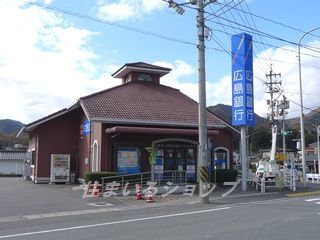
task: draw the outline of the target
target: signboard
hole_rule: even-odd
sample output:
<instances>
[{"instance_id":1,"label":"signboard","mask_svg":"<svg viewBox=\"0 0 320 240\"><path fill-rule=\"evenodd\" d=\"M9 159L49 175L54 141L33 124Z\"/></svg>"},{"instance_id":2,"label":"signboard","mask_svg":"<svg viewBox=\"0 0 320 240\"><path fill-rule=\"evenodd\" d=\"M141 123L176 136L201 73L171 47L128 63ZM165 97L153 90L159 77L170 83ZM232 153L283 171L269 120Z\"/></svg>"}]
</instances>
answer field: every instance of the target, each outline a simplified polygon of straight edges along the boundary
<instances>
[{"instance_id":1,"label":"signboard","mask_svg":"<svg viewBox=\"0 0 320 240\"><path fill-rule=\"evenodd\" d=\"M69 182L70 180L70 155L68 154L51 154L51 165L50 178L50 182L54 183L57 182Z\"/></svg>"},{"instance_id":2,"label":"signboard","mask_svg":"<svg viewBox=\"0 0 320 240\"><path fill-rule=\"evenodd\" d=\"M157 174L163 174L164 170L164 169L163 165L155 165L154 168L154 173Z\"/></svg>"},{"instance_id":3,"label":"signboard","mask_svg":"<svg viewBox=\"0 0 320 240\"><path fill-rule=\"evenodd\" d=\"M80 126L80 135L82 136L86 136L90 134L90 121L86 119Z\"/></svg>"},{"instance_id":4,"label":"signboard","mask_svg":"<svg viewBox=\"0 0 320 240\"><path fill-rule=\"evenodd\" d=\"M253 66L252 43L252 36L245 33L234 35L232 37L232 124L235 126L254 126L254 105L253 82Z\"/></svg>"},{"instance_id":5,"label":"signboard","mask_svg":"<svg viewBox=\"0 0 320 240\"><path fill-rule=\"evenodd\" d=\"M118 148L117 157L117 162L118 172L123 173L136 173L140 172L139 166L138 155L138 148L132 147L120 147Z\"/></svg>"},{"instance_id":6,"label":"signboard","mask_svg":"<svg viewBox=\"0 0 320 240\"><path fill-rule=\"evenodd\" d=\"M188 172L186 173L195 173L195 165L187 165L186 171Z\"/></svg>"}]
</instances>

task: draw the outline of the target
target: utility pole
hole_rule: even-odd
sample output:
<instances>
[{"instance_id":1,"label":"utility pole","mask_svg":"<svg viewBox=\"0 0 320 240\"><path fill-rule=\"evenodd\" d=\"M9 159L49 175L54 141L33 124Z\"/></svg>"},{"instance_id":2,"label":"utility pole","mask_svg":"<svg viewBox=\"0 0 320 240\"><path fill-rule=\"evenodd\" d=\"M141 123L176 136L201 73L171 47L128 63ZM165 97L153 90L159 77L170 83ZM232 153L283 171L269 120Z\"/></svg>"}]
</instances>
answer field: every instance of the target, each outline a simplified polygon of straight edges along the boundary
<instances>
[{"instance_id":1,"label":"utility pole","mask_svg":"<svg viewBox=\"0 0 320 240\"><path fill-rule=\"evenodd\" d=\"M198 40L198 68L199 104L198 110L199 118L199 171L200 175L199 182L199 188L200 202L201 204L209 202L209 196L205 197L204 198L204 194L209 190L207 189L209 181L207 152L207 136L206 113L206 100L205 67L205 48L204 37L205 39L204 30L204 4L203 0L197 0L198 14L197 18Z\"/></svg>"},{"instance_id":2,"label":"utility pole","mask_svg":"<svg viewBox=\"0 0 320 240\"><path fill-rule=\"evenodd\" d=\"M274 73L272 69L272 64L270 68L269 74L266 74L267 81L264 83L267 85L267 89L266 93L269 93L270 95L270 100L267 100L267 104L270 105L270 114L268 115L268 119L270 120L272 125L276 124L275 123L275 115L276 117L275 110L276 102L274 99L274 94L280 92L280 89L279 84L281 87L281 80L280 80L277 78L282 76L281 75L280 73Z\"/></svg>"},{"instance_id":3,"label":"utility pole","mask_svg":"<svg viewBox=\"0 0 320 240\"><path fill-rule=\"evenodd\" d=\"M280 92L280 88L279 85L281 85L281 80L278 79L278 77L282 77L280 73L274 73L272 69L272 65L271 64L269 74L266 74L267 81L265 82L267 86L267 90L266 92L270 94L270 100L267 100L267 103L270 107L270 113L268 117L268 118L271 122L271 127L272 139L275 135L275 139L273 139L272 140L272 149L271 147L270 157L270 161L275 161L276 145L276 143L273 143L273 141L276 141L277 123L276 125L275 118L276 114L275 113L276 100L274 98L274 94Z\"/></svg>"},{"instance_id":4,"label":"utility pole","mask_svg":"<svg viewBox=\"0 0 320 240\"><path fill-rule=\"evenodd\" d=\"M209 182L208 159L208 139L207 135L206 106L206 88L205 65L205 29L204 8L209 4L217 1L215 0L191 0L184 3L178 4L172 0L168 0L169 7L174 8L178 14L182 15L184 13L184 9L181 6L189 4L197 5L197 24L198 46L197 44L198 52L198 85L199 89L198 118L199 138L198 159L199 157L198 163L199 169L198 173L199 179L199 194L200 204L209 203L209 196L205 196L208 191Z\"/></svg>"},{"instance_id":5,"label":"utility pole","mask_svg":"<svg viewBox=\"0 0 320 240\"><path fill-rule=\"evenodd\" d=\"M285 110L289 109L289 101L287 101L285 96L283 94L283 100L279 101L277 107L277 114L278 116L282 116L282 129L283 153L284 158L286 158L286 137L287 133L285 129L285 116L287 115L287 111ZM282 159L285 160L287 159Z\"/></svg>"}]
</instances>

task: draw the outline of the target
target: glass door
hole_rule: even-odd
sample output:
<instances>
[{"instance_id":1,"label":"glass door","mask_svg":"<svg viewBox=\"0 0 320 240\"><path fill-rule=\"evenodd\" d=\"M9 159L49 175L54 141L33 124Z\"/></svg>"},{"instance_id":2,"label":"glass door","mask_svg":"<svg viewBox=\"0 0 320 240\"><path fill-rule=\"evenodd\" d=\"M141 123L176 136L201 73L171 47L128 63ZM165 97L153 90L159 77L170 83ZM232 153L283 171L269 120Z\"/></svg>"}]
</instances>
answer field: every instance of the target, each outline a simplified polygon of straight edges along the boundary
<instances>
[{"instance_id":1,"label":"glass door","mask_svg":"<svg viewBox=\"0 0 320 240\"><path fill-rule=\"evenodd\" d=\"M176 166L175 152L174 149L165 149L164 164L164 171L167 171L176 170L177 167Z\"/></svg>"}]
</instances>

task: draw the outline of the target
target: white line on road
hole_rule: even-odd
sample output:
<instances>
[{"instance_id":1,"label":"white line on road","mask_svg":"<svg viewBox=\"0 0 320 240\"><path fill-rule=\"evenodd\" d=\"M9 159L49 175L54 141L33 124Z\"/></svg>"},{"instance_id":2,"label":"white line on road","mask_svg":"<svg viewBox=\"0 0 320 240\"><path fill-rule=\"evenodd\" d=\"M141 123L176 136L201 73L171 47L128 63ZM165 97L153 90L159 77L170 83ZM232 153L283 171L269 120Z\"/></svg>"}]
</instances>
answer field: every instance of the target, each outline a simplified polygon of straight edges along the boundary
<instances>
[{"instance_id":1,"label":"white line on road","mask_svg":"<svg viewBox=\"0 0 320 240\"><path fill-rule=\"evenodd\" d=\"M319 201L320 199L320 198L315 198L311 199L305 199L306 202Z\"/></svg>"},{"instance_id":2,"label":"white line on road","mask_svg":"<svg viewBox=\"0 0 320 240\"><path fill-rule=\"evenodd\" d=\"M0 236L0 239L4 239L8 238L19 237L34 235L43 234L48 233L65 231L95 227L111 225L134 222L150 220L167 218L174 217L189 215L199 214L204 213L213 212L223 210L230 209L230 207L225 207L221 208L218 208L203 210L189 212L185 212L172 214L155 216L142 218L130 219L118 221L111 222L107 222L95 224L76 226L72 227L60 228L48 230L29 232L15 234L7 235Z\"/></svg>"}]
</instances>

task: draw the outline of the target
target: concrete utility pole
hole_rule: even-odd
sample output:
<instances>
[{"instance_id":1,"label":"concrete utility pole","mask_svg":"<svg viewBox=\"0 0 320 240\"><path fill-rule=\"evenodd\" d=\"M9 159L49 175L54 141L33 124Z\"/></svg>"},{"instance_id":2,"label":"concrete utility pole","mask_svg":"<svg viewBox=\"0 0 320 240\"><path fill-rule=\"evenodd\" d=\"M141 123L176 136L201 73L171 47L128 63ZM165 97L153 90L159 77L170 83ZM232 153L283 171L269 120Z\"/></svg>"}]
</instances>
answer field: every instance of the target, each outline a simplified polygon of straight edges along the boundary
<instances>
[{"instance_id":1,"label":"concrete utility pole","mask_svg":"<svg viewBox=\"0 0 320 240\"><path fill-rule=\"evenodd\" d=\"M281 101L279 101L279 103L277 107L277 114L280 116L282 116L282 131L283 149L283 153L284 159L286 156L286 139L285 122L285 116L287 115L287 111L285 110L289 109L289 101L287 101L285 96L283 94L283 100ZM286 160L285 158L284 160Z\"/></svg>"},{"instance_id":2,"label":"concrete utility pole","mask_svg":"<svg viewBox=\"0 0 320 240\"><path fill-rule=\"evenodd\" d=\"M198 173L199 179L199 192L200 204L207 203L209 202L209 196L205 196L208 191L210 179L208 168L208 139L207 135L206 106L206 88L205 65L205 38L204 9L207 5L212 3L217 0L207 0L206 2L203 0L191 0L181 4L176 3L172 0L168 0L169 7L176 9L177 13L181 15L184 11L181 6L189 4L197 5L197 20L198 42L197 49L198 47L198 78L199 94L198 113L199 119L198 123L199 131L199 154L198 152L199 160L199 169Z\"/></svg>"},{"instance_id":3,"label":"concrete utility pole","mask_svg":"<svg viewBox=\"0 0 320 240\"><path fill-rule=\"evenodd\" d=\"M207 191L209 181L207 152L207 134L206 111L206 97L205 60L204 25L204 4L203 0L197 0L198 14L197 18L198 40L198 68L199 104L198 110L199 118L199 170L200 176L199 183L199 187L200 203L209 203L209 197L204 197L204 195Z\"/></svg>"},{"instance_id":4,"label":"concrete utility pole","mask_svg":"<svg viewBox=\"0 0 320 240\"><path fill-rule=\"evenodd\" d=\"M269 74L266 74L267 82L266 80L267 89L267 93L270 93L270 98L271 96L270 103L268 100L267 102L270 107L271 112L269 116L269 120L271 121L272 144L272 146L270 154L270 161L274 161L275 159L276 147L276 143L272 142L276 140L276 138L274 138L275 131L277 131L277 125L275 122L275 112L276 100L274 100L274 94L280 92L280 88L279 85L281 85L281 80L278 79L278 77L282 77L280 73L274 73L272 69L272 64L270 70Z\"/></svg>"},{"instance_id":5,"label":"concrete utility pole","mask_svg":"<svg viewBox=\"0 0 320 240\"><path fill-rule=\"evenodd\" d=\"M274 94L280 92L280 88L279 85L281 85L281 80L280 80L277 78L282 76L281 75L280 73L274 73L272 69L272 64L271 67L269 74L266 74L267 81L264 83L267 85L267 89L266 93L269 93L270 95L270 101L271 102L267 101L271 111L268 117L272 124L273 126L275 122L275 110L276 102L274 99Z\"/></svg>"}]
</instances>

